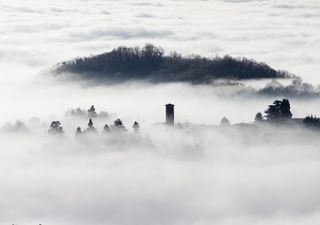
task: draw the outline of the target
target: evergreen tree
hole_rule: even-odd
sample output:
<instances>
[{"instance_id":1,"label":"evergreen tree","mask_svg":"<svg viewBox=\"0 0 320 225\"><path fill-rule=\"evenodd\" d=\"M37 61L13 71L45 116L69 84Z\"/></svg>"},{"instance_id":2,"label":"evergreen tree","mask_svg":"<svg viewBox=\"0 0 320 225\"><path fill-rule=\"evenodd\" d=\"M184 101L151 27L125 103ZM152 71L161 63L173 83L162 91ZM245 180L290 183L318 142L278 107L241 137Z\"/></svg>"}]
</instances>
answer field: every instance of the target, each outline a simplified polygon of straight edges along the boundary
<instances>
[{"instance_id":1,"label":"evergreen tree","mask_svg":"<svg viewBox=\"0 0 320 225\"><path fill-rule=\"evenodd\" d=\"M114 122L114 126L113 127L118 131L126 131L126 129L124 125L123 124L122 120L120 119L116 119Z\"/></svg>"},{"instance_id":2,"label":"evergreen tree","mask_svg":"<svg viewBox=\"0 0 320 225\"><path fill-rule=\"evenodd\" d=\"M93 128L93 126L94 128L93 123L91 118L88 123L88 126L89 128Z\"/></svg>"},{"instance_id":3,"label":"evergreen tree","mask_svg":"<svg viewBox=\"0 0 320 225\"><path fill-rule=\"evenodd\" d=\"M290 104L288 99L283 99L281 105L281 118L286 119L290 119L292 118L292 114L290 110Z\"/></svg>"},{"instance_id":4,"label":"evergreen tree","mask_svg":"<svg viewBox=\"0 0 320 225\"><path fill-rule=\"evenodd\" d=\"M81 135L82 134L82 130L81 127L77 127L75 134L77 135Z\"/></svg>"},{"instance_id":5,"label":"evergreen tree","mask_svg":"<svg viewBox=\"0 0 320 225\"><path fill-rule=\"evenodd\" d=\"M255 122L259 122L263 121L263 117L261 112L258 112L255 117Z\"/></svg>"},{"instance_id":6,"label":"evergreen tree","mask_svg":"<svg viewBox=\"0 0 320 225\"><path fill-rule=\"evenodd\" d=\"M138 132L140 128L140 126L138 122L136 120L133 125L133 128L135 132Z\"/></svg>"},{"instance_id":7,"label":"evergreen tree","mask_svg":"<svg viewBox=\"0 0 320 225\"><path fill-rule=\"evenodd\" d=\"M281 113L280 108L281 110L281 101L277 100L271 105L269 105L267 110L265 111L267 120L270 121L272 121L278 119L280 117Z\"/></svg>"},{"instance_id":8,"label":"evergreen tree","mask_svg":"<svg viewBox=\"0 0 320 225\"><path fill-rule=\"evenodd\" d=\"M230 126L230 121L225 117L223 117L220 123L221 126Z\"/></svg>"},{"instance_id":9,"label":"evergreen tree","mask_svg":"<svg viewBox=\"0 0 320 225\"><path fill-rule=\"evenodd\" d=\"M93 123L93 122L91 118L88 123L88 127L86 131L89 132L96 132L96 130Z\"/></svg>"},{"instance_id":10,"label":"evergreen tree","mask_svg":"<svg viewBox=\"0 0 320 225\"><path fill-rule=\"evenodd\" d=\"M52 121L50 125L49 132L49 133L54 134L60 134L64 133L63 131L63 127L61 126L61 122L59 121Z\"/></svg>"},{"instance_id":11,"label":"evergreen tree","mask_svg":"<svg viewBox=\"0 0 320 225\"><path fill-rule=\"evenodd\" d=\"M97 117L97 113L96 113L94 105L92 105L88 111L88 116L89 118L93 118Z\"/></svg>"},{"instance_id":12,"label":"evergreen tree","mask_svg":"<svg viewBox=\"0 0 320 225\"><path fill-rule=\"evenodd\" d=\"M288 99L283 99L282 101L278 100L274 101L275 102L271 105L269 105L267 110L265 111L267 120L272 122L273 121L282 121L293 118L292 117L292 114L290 110L290 104Z\"/></svg>"},{"instance_id":13,"label":"evergreen tree","mask_svg":"<svg viewBox=\"0 0 320 225\"><path fill-rule=\"evenodd\" d=\"M109 128L108 124L105 124L104 128L103 129L105 133L109 133L110 131L110 126Z\"/></svg>"},{"instance_id":14,"label":"evergreen tree","mask_svg":"<svg viewBox=\"0 0 320 225\"><path fill-rule=\"evenodd\" d=\"M308 116L303 120L303 124L308 127L319 128L320 128L320 118L317 118L316 116L310 115L312 116Z\"/></svg>"}]
</instances>

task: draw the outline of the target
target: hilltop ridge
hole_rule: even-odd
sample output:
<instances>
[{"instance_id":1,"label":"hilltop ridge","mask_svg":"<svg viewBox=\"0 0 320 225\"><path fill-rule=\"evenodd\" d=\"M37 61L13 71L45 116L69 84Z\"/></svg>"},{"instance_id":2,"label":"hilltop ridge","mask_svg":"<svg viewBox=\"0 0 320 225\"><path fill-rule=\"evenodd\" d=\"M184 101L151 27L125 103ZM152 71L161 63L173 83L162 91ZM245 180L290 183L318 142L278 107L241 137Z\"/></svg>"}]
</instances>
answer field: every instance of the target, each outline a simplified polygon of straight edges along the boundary
<instances>
[{"instance_id":1,"label":"hilltop ridge","mask_svg":"<svg viewBox=\"0 0 320 225\"><path fill-rule=\"evenodd\" d=\"M264 63L245 58L235 58L228 55L221 57L218 56L209 58L197 55L183 56L175 52L166 55L164 50L151 44L146 44L143 48L135 47L119 47L108 52L88 57L80 57L73 60L63 62L56 65L54 69L54 74L72 73L85 79L101 80L112 82L118 82L134 80L140 80L149 81L154 83L169 82L186 82L196 84L208 84L217 79L243 80L250 79L266 79L287 78L295 76L288 72L274 69Z\"/></svg>"}]
</instances>

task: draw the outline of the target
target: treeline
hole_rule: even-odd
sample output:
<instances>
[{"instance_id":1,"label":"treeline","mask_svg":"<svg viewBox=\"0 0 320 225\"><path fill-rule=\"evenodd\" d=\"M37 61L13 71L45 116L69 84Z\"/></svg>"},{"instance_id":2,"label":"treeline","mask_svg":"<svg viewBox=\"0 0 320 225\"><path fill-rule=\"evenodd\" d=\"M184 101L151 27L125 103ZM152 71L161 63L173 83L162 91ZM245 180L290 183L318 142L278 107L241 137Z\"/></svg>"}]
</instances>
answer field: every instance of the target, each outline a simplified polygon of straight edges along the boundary
<instances>
[{"instance_id":1,"label":"treeline","mask_svg":"<svg viewBox=\"0 0 320 225\"><path fill-rule=\"evenodd\" d=\"M79 108L74 109L70 109L66 114L68 116L74 116L82 118L95 118L106 119L112 116L110 113L104 111L100 111L100 113L97 112L93 104L88 110L82 109L78 107Z\"/></svg>"},{"instance_id":2,"label":"treeline","mask_svg":"<svg viewBox=\"0 0 320 225\"><path fill-rule=\"evenodd\" d=\"M121 119L116 119L112 125L105 124L103 128L103 133L118 132L125 132L128 130L127 129L124 125ZM87 128L83 130L80 126L77 127L75 133L76 135L89 134L96 134L99 132L98 131L95 127L92 119L89 119L88 126ZM60 121L52 121L48 130L49 134L64 134L64 130ZM139 122L135 121L132 126L134 132L139 132L140 127Z\"/></svg>"},{"instance_id":3,"label":"treeline","mask_svg":"<svg viewBox=\"0 0 320 225\"><path fill-rule=\"evenodd\" d=\"M165 55L163 48L148 44L142 48L136 47L132 48L126 47L119 47L109 52L94 56L79 58L73 60L60 63L55 67L54 72L58 74L67 72L77 74L84 78L104 80L114 82L133 80L147 80L153 82L181 82L200 83L204 84L216 79L240 79L285 78L293 76L285 71L276 70L272 68L264 63L260 63L250 59L244 58L234 58L230 56L208 58L195 55L186 57L174 52L169 55Z\"/></svg>"},{"instance_id":4,"label":"treeline","mask_svg":"<svg viewBox=\"0 0 320 225\"><path fill-rule=\"evenodd\" d=\"M298 77L297 77L288 85L284 85L277 81L278 80L273 80L270 82L264 87L256 92L261 95L277 96L306 97L310 98L311 97L319 97L320 95L319 88L320 86L316 87L315 87L311 84L302 81L302 79Z\"/></svg>"},{"instance_id":5,"label":"treeline","mask_svg":"<svg viewBox=\"0 0 320 225\"><path fill-rule=\"evenodd\" d=\"M307 128L320 129L320 118L317 117L313 115L307 116L304 118L292 118L292 115L290 103L288 99L284 99L282 100L276 100L264 111L265 115L263 116L261 112L258 112L255 117L255 123L257 124L266 123L278 125L283 125L283 124L287 125L295 123L296 124L301 124Z\"/></svg>"}]
</instances>

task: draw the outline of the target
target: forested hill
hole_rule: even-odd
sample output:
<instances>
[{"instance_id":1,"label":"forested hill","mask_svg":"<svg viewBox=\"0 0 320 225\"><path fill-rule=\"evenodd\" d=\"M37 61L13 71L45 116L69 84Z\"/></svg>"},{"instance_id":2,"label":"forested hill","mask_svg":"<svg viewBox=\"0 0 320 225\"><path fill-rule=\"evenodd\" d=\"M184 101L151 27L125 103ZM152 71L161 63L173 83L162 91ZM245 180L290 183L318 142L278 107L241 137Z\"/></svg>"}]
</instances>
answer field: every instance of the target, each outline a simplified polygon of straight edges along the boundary
<instances>
[{"instance_id":1,"label":"forested hill","mask_svg":"<svg viewBox=\"0 0 320 225\"><path fill-rule=\"evenodd\" d=\"M72 73L86 79L103 80L114 82L118 82L132 80L147 80L153 82L174 82L209 83L215 79L235 79L239 80L250 79L275 78L284 78L292 76L288 72L276 70L263 63L256 62L256 61L244 58L234 58L230 56L208 58L197 56L184 57L176 53L166 55L161 47L156 47L150 44L148 44L142 48L137 47L133 48L124 47L120 47L108 52L98 55L86 57L64 62L57 64L54 70L57 74L66 73Z\"/></svg>"}]
</instances>

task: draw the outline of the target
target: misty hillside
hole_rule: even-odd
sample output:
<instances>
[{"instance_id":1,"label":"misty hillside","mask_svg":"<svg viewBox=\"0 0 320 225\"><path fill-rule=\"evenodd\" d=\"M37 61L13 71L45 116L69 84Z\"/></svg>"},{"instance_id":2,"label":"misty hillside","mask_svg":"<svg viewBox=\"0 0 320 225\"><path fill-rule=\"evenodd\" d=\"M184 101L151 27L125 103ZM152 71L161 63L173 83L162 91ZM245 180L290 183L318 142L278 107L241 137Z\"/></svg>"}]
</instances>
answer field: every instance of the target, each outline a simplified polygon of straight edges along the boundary
<instances>
[{"instance_id":1,"label":"misty hillside","mask_svg":"<svg viewBox=\"0 0 320 225\"><path fill-rule=\"evenodd\" d=\"M162 48L147 44L142 48L136 47L132 48L124 47L119 47L109 52L93 56L78 58L73 60L60 63L57 65L54 72L58 74L67 72L79 75L81 78L117 82L132 80L147 80L153 82L185 82L205 84L217 79L235 79L239 80L252 79L275 78L284 78L292 76L288 72L276 70L265 64L260 62L245 58L234 58L230 56L207 58L195 55L184 57L177 53L172 53L167 56Z\"/></svg>"}]
</instances>

